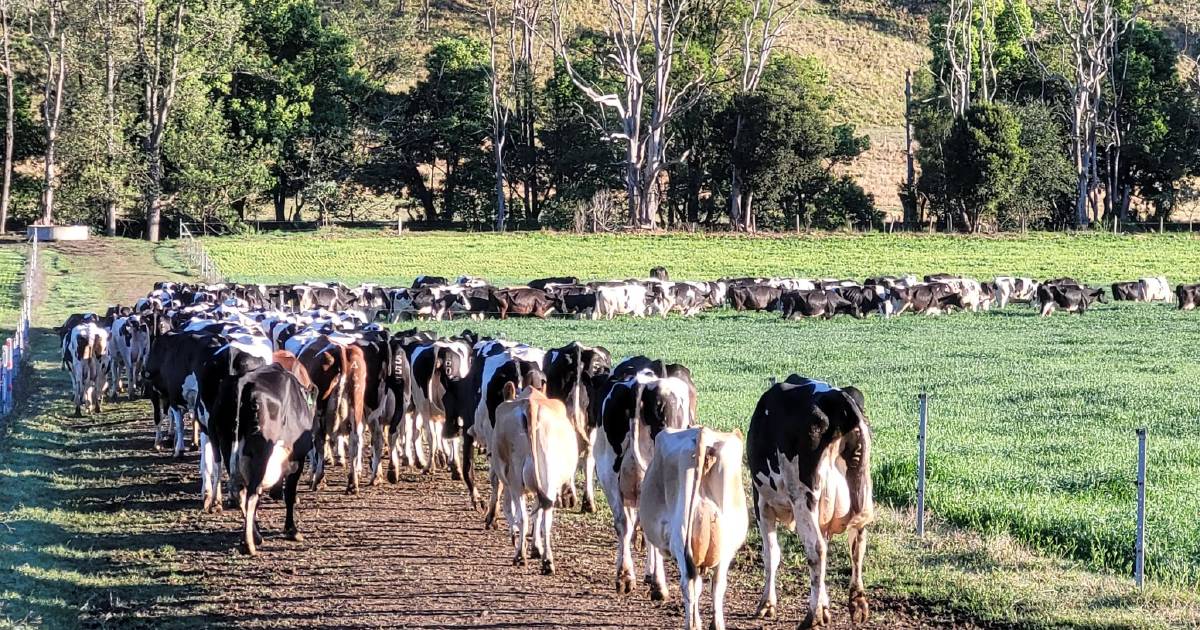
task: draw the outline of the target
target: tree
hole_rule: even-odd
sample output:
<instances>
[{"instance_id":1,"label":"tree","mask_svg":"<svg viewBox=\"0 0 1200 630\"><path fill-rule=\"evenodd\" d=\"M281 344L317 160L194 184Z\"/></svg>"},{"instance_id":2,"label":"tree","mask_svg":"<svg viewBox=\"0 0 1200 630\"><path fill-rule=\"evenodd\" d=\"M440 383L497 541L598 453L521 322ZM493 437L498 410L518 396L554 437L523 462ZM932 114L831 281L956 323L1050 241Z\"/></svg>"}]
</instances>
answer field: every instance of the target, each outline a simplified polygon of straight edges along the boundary
<instances>
[{"instance_id":1,"label":"tree","mask_svg":"<svg viewBox=\"0 0 1200 630\"><path fill-rule=\"evenodd\" d=\"M371 88L363 75L354 69L353 44L347 36L325 23L313 0L263 0L248 4L240 38L246 54L233 78L226 110L235 134L249 138L273 155L271 171L275 180L271 193L277 221L286 221L286 202L292 196L297 194L297 209L303 204L302 191L315 179L329 178L346 164L355 114L354 103L366 101Z\"/></svg>"},{"instance_id":2,"label":"tree","mask_svg":"<svg viewBox=\"0 0 1200 630\"><path fill-rule=\"evenodd\" d=\"M688 18L696 6L695 0L609 0L604 4L609 54L602 60L622 82L620 89L611 90L591 82L575 69L572 59L575 55L564 35L563 9L560 0L555 0L552 9L553 41L564 71L576 86L598 107L614 111L617 124L604 130L612 139L620 141L624 148L624 182L630 223L635 226L654 227L658 206L659 179L666 167L670 123L699 99L711 77L711 66L677 63L686 45L686 27L692 24Z\"/></svg>"},{"instance_id":3,"label":"tree","mask_svg":"<svg viewBox=\"0 0 1200 630\"><path fill-rule=\"evenodd\" d=\"M1067 149L1067 133L1062 118L1047 104L1036 103L1013 108L1020 125L1020 144L1029 158L1028 167L1007 202L997 207L997 217L1002 228L1025 230L1031 225L1048 223L1059 227L1072 225L1074 221L1072 194L1075 183L1073 170Z\"/></svg>"},{"instance_id":4,"label":"tree","mask_svg":"<svg viewBox=\"0 0 1200 630\"><path fill-rule=\"evenodd\" d=\"M45 138L43 194L41 201L42 223L49 224L53 222L55 203L55 192L58 186L57 144L65 100L67 68L67 32L65 0L47 0L40 30L37 34L38 43L43 52L45 61L45 73L43 77L42 116Z\"/></svg>"},{"instance_id":5,"label":"tree","mask_svg":"<svg viewBox=\"0 0 1200 630\"><path fill-rule=\"evenodd\" d=\"M10 207L13 154L13 148L15 137L15 72L11 53L12 43L12 11L11 0L0 0L0 73L4 75L5 87L6 122L5 127L2 187L0 185L0 234L6 233Z\"/></svg>"},{"instance_id":6,"label":"tree","mask_svg":"<svg viewBox=\"0 0 1200 630\"><path fill-rule=\"evenodd\" d=\"M979 232L982 218L995 218L999 206L1008 202L1016 190L1018 183L1025 177L1029 156L1020 143L1020 123L1010 110L1002 105L981 103L972 106L960 117L956 119L944 147L946 168L947 192L957 205L967 231Z\"/></svg>"},{"instance_id":7,"label":"tree","mask_svg":"<svg viewBox=\"0 0 1200 630\"><path fill-rule=\"evenodd\" d=\"M152 242L159 241L162 210L162 146L180 76L181 57L184 47L184 19L186 8L183 0L177 0L173 8L163 2L147 7L148 0L144 0L137 5L137 30L136 39L144 89L144 109L147 127L142 143L146 171L143 189L143 205L146 218L146 239ZM163 26L164 12L168 21L167 27Z\"/></svg>"}]
</instances>

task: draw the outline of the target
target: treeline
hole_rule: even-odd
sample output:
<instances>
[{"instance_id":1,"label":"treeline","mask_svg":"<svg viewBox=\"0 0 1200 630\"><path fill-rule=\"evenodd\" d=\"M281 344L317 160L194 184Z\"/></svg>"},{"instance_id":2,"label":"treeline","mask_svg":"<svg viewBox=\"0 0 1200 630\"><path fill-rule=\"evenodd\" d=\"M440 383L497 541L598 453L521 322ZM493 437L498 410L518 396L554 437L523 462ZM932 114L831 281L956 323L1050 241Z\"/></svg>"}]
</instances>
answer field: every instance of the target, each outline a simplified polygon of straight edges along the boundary
<instances>
[{"instance_id":1,"label":"treeline","mask_svg":"<svg viewBox=\"0 0 1200 630\"><path fill-rule=\"evenodd\" d=\"M1177 7L1182 47L1142 13L1150 7L1136 0L1076 0L1035 5L1024 0L948 0L931 24L933 58L929 72L918 75L909 109L920 175L900 186L906 221L939 221L949 229L965 230L1084 227L1097 223L1113 228L1140 219L1168 220L1185 197L1200 198L1187 180L1200 174L1200 50L1195 40L1200 18L1196 5L1181 2Z\"/></svg>"},{"instance_id":2,"label":"treeline","mask_svg":"<svg viewBox=\"0 0 1200 630\"><path fill-rule=\"evenodd\" d=\"M278 221L397 218L505 228L542 226L596 230L678 224L721 225L740 230L876 225L883 213L843 168L870 147L866 137L832 119L834 78L816 60L787 53L780 42L804 6L782 0L601 0L597 5L554 0L488 0L470 9L386 0L0 0L0 69L6 78L7 132L0 221L88 222L116 233L120 219L152 239L178 219L237 228L264 212ZM1082 0L1035 11L1018 0L948 0L932 21L932 67L917 74L909 112L916 143L914 176L899 186L907 222L935 221L954 230L1073 225L1132 215L1141 200L1168 214L1182 195L1181 182L1200 171L1197 90L1178 71L1178 49L1127 2ZM451 10L459 31L446 27Z\"/></svg>"}]
</instances>

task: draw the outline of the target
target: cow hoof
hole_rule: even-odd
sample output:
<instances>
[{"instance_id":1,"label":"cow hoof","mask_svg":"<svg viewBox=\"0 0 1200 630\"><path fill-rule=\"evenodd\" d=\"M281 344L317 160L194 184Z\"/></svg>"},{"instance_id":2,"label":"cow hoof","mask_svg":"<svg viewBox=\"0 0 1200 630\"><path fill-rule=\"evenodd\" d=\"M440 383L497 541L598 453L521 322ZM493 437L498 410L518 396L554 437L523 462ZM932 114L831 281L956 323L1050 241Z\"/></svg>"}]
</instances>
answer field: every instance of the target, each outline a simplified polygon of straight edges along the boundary
<instances>
[{"instance_id":1,"label":"cow hoof","mask_svg":"<svg viewBox=\"0 0 1200 630\"><path fill-rule=\"evenodd\" d=\"M247 546L244 542L239 544L239 551L244 555L248 556L253 557L258 555L258 551L255 547Z\"/></svg>"},{"instance_id":2,"label":"cow hoof","mask_svg":"<svg viewBox=\"0 0 1200 630\"><path fill-rule=\"evenodd\" d=\"M380 476L377 474L372 476L372 477L367 484L369 486L378 486L381 482Z\"/></svg>"},{"instance_id":3,"label":"cow hoof","mask_svg":"<svg viewBox=\"0 0 1200 630\"><path fill-rule=\"evenodd\" d=\"M828 607L824 606L820 606L814 611L810 610L802 622L797 626L798 630L806 630L812 628L821 628L830 625L830 615Z\"/></svg>"},{"instance_id":4,"label":"cow hoof","mask_svg":"<svg viewBox=\"0 0 1200 630\"><path fill-rule=\"evenodd\" d=\"M74 416L76 418L82 418L83 416L81 409L78 406L75 411Z\"/></svg>"},{"instance_id":5,"label":"cow hoof","mask_svg":"<svg viewBox=\"0 0 1200 630\"><path fill-rule=\"evenodd\" d=\"M851 593L849 605L851 621L856 624L862 624L868 621L870 614L869 604L864 593L860 591Z\"/></svg>"},{"instance_id":6,"label":"cow hoof","mask_svg":"<svg viewBox=\"0 0 1200 630\"><path fill-rule=\"evenodd\" d=\"M650 592L650 597L651 601L660 602L665 601L666 597L664 591L659 585L652 582Z\"/></svg>"},{"instance_id":7,"label":"cow hoof","mask_svg":"<svg viewBox=\"0 0 1200 630\"><path fill-rule=\"evenodd\" d=\"M545 559L543 559L541 565L541 571L543 575L550 576L554 575L555 569L553 561Z\"/></svg>"},{"instance_id":8,"label":"cow hoof","mask_svg":"<svg viewBox=\"0 0 1200 630\"><path fill-rule=\"evenodd\" d=\"M596 508L594 502L591 498L585 497L581 504L581 513L596 513Z\"/></svg>"},{"instance_id":9,"label":"cow hoof","mask_svg":"<svg viewBox=\"0 0 1200 630\"><path fill-rule=\"evenodd\" d=\"M632 592L633 588L633 580L631 575L627 572L623 572L616 580L616 590L618 594L627 594Z\"/></svg>"},{"instance_id":10,"label":"cow hoof","mask_svg":"<svg viewBox=\"0 0 1200 630\"><path fill-rule=\"evenodd\" d=\"M347 486L345 493L347 495L359 495L359 489L357 485Z\"/></svg>"},{"instance_id":11,"label":"cow hoof","mask_svg":"<svg viewBox=\"0 0 1200 630\"><path fill-rule=\"evenodd\" d=\"M456 481L461 481L462 477L460 473L457 469L451 469L451 480Z\"/></svg>"},{"instance_id":12,"label":"cow hoof","mask_svg":"<svg viewBox=\"0 0 1200 630\"><path fill-rule=\"evenodd\" d=\"M396 484L399 480L399 476L397 470L393 469L389 469L387 477L389 483Z\"/></svg>"},{"instance_id":13,"label":"cow hoof","mask_svg":"<svg viewBox=\"0 0 1200 630\"><path fill-rule=\"evenodd\" d=\"M776 619L776 605L772 602L761 602L758 607L756 613L756 617L762 619Z\"/></svg>"},{"instance_id":14,"label":"cow hoof","mask_svg":"<svg viewBox=\"0 0 1200 630\"><path fill-rule=\"evenodd\" d=\"M527 561L526 557L522 556L518 556L513 559L513 566L522 567L527 566Z\"/></svg>"},{"instance_id":15,"label":"cow hoof","mask_svg":"<svg viewBox=\"0 0 1200 630\"><path fill-rule=\"evenodd\" d=\"M529 557L532 559L538 559L542 558L541 550L534 546L529 553Z\"/></svg>"},{"instance_id":16,"label":"cow hoof","mask_svg":"<svg viewBox=\"0 0 1200 630\"><path fill-rule=\"evenodd\" d=\"M290 541L301 542L305 540L304 535L295 529L291 529L286 531L285 538Z\"/></svg>"}]
</instances>

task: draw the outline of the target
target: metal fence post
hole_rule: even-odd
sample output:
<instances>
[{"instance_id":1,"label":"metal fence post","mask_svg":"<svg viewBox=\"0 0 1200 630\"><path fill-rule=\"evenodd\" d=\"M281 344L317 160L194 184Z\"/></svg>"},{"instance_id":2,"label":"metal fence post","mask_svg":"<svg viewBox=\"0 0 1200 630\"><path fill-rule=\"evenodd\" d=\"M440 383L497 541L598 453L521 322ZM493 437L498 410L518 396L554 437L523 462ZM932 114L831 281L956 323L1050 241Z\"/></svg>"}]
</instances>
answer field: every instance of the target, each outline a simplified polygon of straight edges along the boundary
<instances>
[{"instance_id":1,"label":"metal fence post","mask_svg":"<svg viewBox=\"0 0 1200 630\"><path fill-rule=\"evenodd\" d=\"M1145 522L1146 488L1147 448L1147 429L1143 427L1136 430L1138 445L1137 492L1137 517L1134 565L1134 576L1137 587L1141 588L1144 583L1145 557Z\"/></svg>"},{"instance_id":2,"label":"metal fence post","mask_svg":"<svg viewBox=\"0 0 1200 630\"><path fill-rule=\"evenodd\" d=\"M928 398L927 393L923 390L919 395L919 413L917 479L917 502L916 531L919 536L923 536L924 532L926 477L926 445Z\"/></svg>"}]
</instances>

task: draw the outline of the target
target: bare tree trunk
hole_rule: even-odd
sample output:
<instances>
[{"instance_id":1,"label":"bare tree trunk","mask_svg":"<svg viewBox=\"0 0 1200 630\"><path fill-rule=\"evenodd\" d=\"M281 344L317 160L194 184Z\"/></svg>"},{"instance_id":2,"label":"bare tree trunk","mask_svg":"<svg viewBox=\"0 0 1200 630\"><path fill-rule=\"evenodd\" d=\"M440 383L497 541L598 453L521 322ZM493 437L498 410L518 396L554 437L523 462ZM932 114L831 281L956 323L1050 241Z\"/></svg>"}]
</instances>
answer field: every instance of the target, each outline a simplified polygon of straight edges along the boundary
<instances>
[{"instance_id":1,"label":"bare tree trunk","mask_svg":"<svg viewBox=\"0 0 1200 630\"><path fill-rule=\"evenodd\" d=\"M504 161L504 153L508 135L507 131L508 123L512 111L505 97L512 94L502 94L501 82L497 60L498 26L497 4L493 0L486 12L489 30L489 71L490 93L490 111L492 126L491 140L494 165L496 207L494 221L494 231L501 232L505 231L506 213L506 194L505 189L506 177ZM512 47L515 25L515 20L510 23L510 56L513 51ZM510 84L504 91L509 93L515 86ZM515 64L518 60L512 59Z\"/></svg>"},{"instance_id":2,"label":"bare tree trunk","mask_svg":"<svg viewBox=\"0 0 1200 630\"><path fill-rule=\"evenodd\" d=\"M46 145L44 157L44 182L41 202L42 216L41 221L47 225L53 222L55 195L57 184L57 141L64 101L66 70L66 32L61 22L64 10L61 0L48 0L46 31L42 46L46 60L46 75L45 75L42 111Z\"/></svg>"},{"instance_id":3,"label":"bare tree trunk","mask_svg":"<svg viewBox=\"0 0 1200 630\"><path fill-rule=\"evenodd\" d=\"M11 59L11 27L10 0L0 0L0 58L1 68L5 79L6 99L6 116L2 188L0 188L0 234L7 233L7 223L10 209L12 165L15 129L15 110L14 103L15 95L14 74Z\"/></svg>"},{"instance_id":4,"label":"bare tree trunk","mask_svg":"<svg viewBox=\"0 0 1200 630\"><path fill-rule=\"evenodd\" d=\"M117 123L116 110L116 88L117 76L115 54L113 46L114 16L113 0L106 0L103 4L104 9L101 19L104 26L105 81L104 91L106 114L105 128L107 175L111 177L117 157L116 130ZM105 202L105 234L111 237L116 235L116 223L118 208L115 190L107 190L109 197Z\"/></svg>"}]
</instances>

